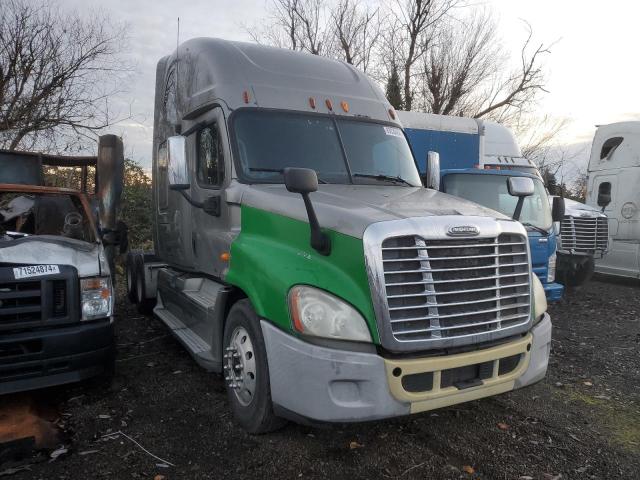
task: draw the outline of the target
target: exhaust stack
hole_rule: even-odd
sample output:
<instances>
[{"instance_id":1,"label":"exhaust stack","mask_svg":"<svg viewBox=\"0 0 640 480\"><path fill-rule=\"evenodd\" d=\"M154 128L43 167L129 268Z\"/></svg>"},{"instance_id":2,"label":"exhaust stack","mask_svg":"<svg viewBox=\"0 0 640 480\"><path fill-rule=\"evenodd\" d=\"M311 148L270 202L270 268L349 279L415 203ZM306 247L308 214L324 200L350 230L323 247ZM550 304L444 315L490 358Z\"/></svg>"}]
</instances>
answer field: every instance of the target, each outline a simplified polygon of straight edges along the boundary
<instances>
[{"instance_id":1,"label":"exhaust stack","mask_svg":"<svg viewBox=\"0 0 640 480\"><path fill-rule=\"evenodd\" d=\"M116 246L124 232L119 232L117 217L117 212L120 202L123 189L124 173L124 164L123 143L121 138L112 134L99 136L97 163L96 168L96 196L99 207L99 225L105 241L105 251L111 270L112 276L115 272L114 267L114 259L117 254Z\"/></svg>"}]
</instances>

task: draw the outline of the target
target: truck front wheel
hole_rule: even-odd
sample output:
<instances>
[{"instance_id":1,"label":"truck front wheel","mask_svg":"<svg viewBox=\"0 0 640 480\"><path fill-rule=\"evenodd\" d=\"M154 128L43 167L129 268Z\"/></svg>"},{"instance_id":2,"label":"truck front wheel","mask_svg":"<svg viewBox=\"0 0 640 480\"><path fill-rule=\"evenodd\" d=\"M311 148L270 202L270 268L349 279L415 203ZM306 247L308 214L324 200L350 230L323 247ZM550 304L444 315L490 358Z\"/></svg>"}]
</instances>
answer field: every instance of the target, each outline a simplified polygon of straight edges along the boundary
<instances>
[{"instance_id":1,"label":"truck front wheel","mask_svg":"<svg viewBox=\"0 0 640 480\"><path fill-rule=\"evenodd\" d=\"M225 348L223 360L225 382L230 406L238 423L249 433L258 434L269 432L277 429L284 425L285 421L274 414L271 396L269 374L265 345L258 317L248 299L243 299L234 304L228 315L224 330L224 337L223 344Z\"/></svg>"},{"instance_id":2,"label":"truck front wheel","mask_svg":"<svg viewBox=\"0 0 640 480\"><path fill-rule=\"evenodd\" d=\"M567 287L578 287L588 282L593 277L595 264L593 257L582 256L576 257L561 255L563 256L558 256L558 275L559 281Z\"/></svg>"}]
</instances>

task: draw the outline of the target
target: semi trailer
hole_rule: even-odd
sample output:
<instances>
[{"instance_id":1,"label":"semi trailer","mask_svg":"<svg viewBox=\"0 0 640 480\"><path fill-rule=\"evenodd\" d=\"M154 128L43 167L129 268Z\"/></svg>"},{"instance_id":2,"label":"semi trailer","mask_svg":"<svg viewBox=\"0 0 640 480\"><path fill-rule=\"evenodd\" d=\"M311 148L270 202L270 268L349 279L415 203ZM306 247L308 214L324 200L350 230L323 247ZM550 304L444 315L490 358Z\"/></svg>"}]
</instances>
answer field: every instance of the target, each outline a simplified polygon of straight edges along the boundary
<instances>
[{"instance_id":1,"label":"semi trailer","mask_svg":"<svg viewBox=\"0 0 640 480\"><path fill-rule=\"evenodd\" d=\"M309 54L247 43L204 38L187 41L157 63L153 155L154 251L130 254L127 269L129 295L161 320L202 367L224 376L230 407L238 423L251 434L276 429L286 418L302 422L352 422L402 416L502 393L533 384L546 375L551 338L551 323L542 284L530 268L530 251L525 227L500 213L423 186L416 163L396 113L375 83L349 64ZM531 193L515 181L511 193L518 198Z\"/></svg>"},{"instance_id":2,"label":"semi trailer","mask_svg":"<svg viewBox=\"0 0 640 480\"><path fill-rule=\"evenodd\" d=\"M83 380L98 375L111 373L115 356L113 316L114 302L113 282L114 260L120 249L126 249L126 227L116 219L123 181L123 152L121 139L112 135L100 136L97 156L85 157L62 156L4 150L0 151L0 394L36 389ZM59 188L45 185L44 171L49 167L78 167L82 171L79 189ZM95 191L90 191L89 169L95 172Z\"/></svg>"},{"instance_id":3,"label":"semi trailer","mask_svg":"<svg viewBox=\"0 0 640 480\"><path fill-rule=\"evenodd\" d=\"M509 129L497 123L476 119L415 112L399 111L398 115L404 127L408 139L422 169L426 169L426 159L430 151L437 152L439 157L441 191L470 200L510 216L515 212L517 201L508 191L508 178L530 178L534 185L534 193L524 201L518 219L527 229L533 270L543 285L548 301L556 301L561 298L564 290L563 284L555 283L557 236L553 223L563 220L564 199L557 197L550 204L546 190L535 165L523 157L513 135Z\"/></svg>"}]
</instances>

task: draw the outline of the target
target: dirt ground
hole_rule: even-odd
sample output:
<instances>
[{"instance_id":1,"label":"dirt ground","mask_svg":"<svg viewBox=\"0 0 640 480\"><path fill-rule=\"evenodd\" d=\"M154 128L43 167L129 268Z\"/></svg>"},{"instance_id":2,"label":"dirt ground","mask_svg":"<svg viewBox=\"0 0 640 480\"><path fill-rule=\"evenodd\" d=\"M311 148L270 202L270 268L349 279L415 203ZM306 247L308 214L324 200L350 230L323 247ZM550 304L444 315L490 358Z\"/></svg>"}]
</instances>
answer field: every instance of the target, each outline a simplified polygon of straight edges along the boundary
<instances>
[{"instance_id":1,"label":"dirt ground","mask_svg":"<svg viewBox=\"0 0 640 480\"><path fill-rule=\"evenodd\" d=\"M42 391L25 399L48 411L56 409L62 433L58 441L68 451L58 450L51 460L51 448L34 457L0 465L0 474L15 479L108 479L295 478L389 478L586 479L639 478L640 470L640 285L599 279L566 295L563 301L550 307L554 327L551 365L546 380L530 388L411 417L372 423L315 428L291 424L276 433L256 437L245 434L233 421L228 408L222 379L199 368L158 320L139 315L131 305L120 305L117 321L118 356L116 377L110 387L93 383ZM0 416L8 404L22 404L24 397L0 398Z\"/></svg>"}]
</instances>

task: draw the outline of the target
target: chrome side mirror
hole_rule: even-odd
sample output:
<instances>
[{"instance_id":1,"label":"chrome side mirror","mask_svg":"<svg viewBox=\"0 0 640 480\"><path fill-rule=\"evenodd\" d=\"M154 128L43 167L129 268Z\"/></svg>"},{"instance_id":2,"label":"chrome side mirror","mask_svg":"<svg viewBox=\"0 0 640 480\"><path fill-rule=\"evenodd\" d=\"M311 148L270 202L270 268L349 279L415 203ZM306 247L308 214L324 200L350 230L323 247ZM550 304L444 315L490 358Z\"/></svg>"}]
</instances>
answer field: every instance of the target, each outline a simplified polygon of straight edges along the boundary
<instances>
[{"instance_id":1,"label":"chrome side mirror","mask_svg":"<svg viewBox=\"0 0 640 480\"><path fill-rule=\"evenodd\" d=\"M440 189L440 165L439 152L429 151L427 157L426 187L431 189L438 190Z\"/></svg>"},{"instance_id":2,"label":"chrome side mirror","mask_svg":"<svg viewBox=\"0 0 640 480\"><path fill-rule=\"evenodd\" d=\"M508 193L512 196L518 197L518 201L513 216L513 220L519 220L524 202L525 197L533 195L535 191L535 186L533 180L528 177L509 177L507 181Z\"/></svg>"},{"instance_id":3,"label":"chrome side mirror","mask_svg":"<svg viewBox=\"0 0 640 480\"><path fill-rule=\"evenodd\" d=\"M186 140L184 136L172 136L167 139L168 165L168 176L169 188L173 190L185 190L190 188L186 154Z\"/></svg>"},{"instance_id":4,"label":"chrome side mirror","mask_svg":"<svg viewBox=\"0 0 640 480\"><path fill-rule=\"evenodd\" d=\"M510 195L518 197L524 197L534 195L535 187L532 179L527 177L508 177L508 191Z\"/></svg>"}]
</instances>

